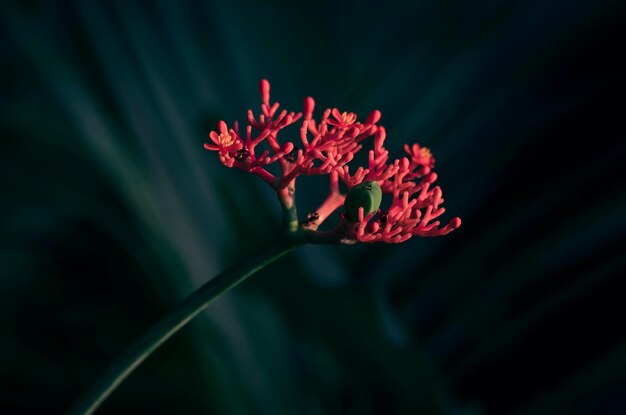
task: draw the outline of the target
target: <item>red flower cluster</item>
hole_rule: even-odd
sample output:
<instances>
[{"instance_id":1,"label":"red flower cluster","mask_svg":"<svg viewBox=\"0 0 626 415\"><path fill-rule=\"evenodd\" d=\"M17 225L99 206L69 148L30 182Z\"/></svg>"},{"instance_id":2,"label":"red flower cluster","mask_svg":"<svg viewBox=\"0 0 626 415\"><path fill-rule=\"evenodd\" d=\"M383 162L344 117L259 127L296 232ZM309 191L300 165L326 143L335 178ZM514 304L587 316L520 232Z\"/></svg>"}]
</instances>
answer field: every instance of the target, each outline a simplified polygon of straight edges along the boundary
<instances>
[{"instance_id":1,"label":"red flower cluster","mask_svg":"<svg viewBox=\"0 0 626 415\"><path fill-rule=\"evenodd\" d=\"M348 191L364 182L377 182L383 193L391 194L392 202L388 210L367 213L360 207L358 218L350 218L345 215L332 233L337 240L345 243L378 241L392 243L402 242L413 236L437 236L444 235L459 227L462 220L456 217L443 227L437 219L444 213L441 187L433 186L437 176L432 170L435 160L429 149L416 144L404 146L407 155L390 163L388 151L384 147L386 136L385 128L377 124L382 116L379 110L373 110L362 124L355 113L326 109L318 123L313 117L315 102L310 96L305 99L303 113L279 111L279 103L270 103L270 83L263 79L260 86L262 97L261 113L256 118L252 111L248 110L248 125L242 137L237 121L230 130L222 120L218 125L219 132L210 131L211 144L204 144L207 150L218 151L220 160L224 165L241 169L258 175L277 191L283 205L295 210L294 191L296 178L301 175L330 175L330 193L317 211L309 215L300 228L316 233L320 224L334 211L343 205L346 195L340 191L339 180L343 182ZM359 167L351 174L349 164L368 137L373 137L373 145L369 153L367 167ZM300 133L301 149L289 141L278 143L278 132L302 119ZM264 167L275 162L279 163L282 174L276 177ZM257 146L265 142L269 148L258 154Z\"/></svg>"}]
</instances>

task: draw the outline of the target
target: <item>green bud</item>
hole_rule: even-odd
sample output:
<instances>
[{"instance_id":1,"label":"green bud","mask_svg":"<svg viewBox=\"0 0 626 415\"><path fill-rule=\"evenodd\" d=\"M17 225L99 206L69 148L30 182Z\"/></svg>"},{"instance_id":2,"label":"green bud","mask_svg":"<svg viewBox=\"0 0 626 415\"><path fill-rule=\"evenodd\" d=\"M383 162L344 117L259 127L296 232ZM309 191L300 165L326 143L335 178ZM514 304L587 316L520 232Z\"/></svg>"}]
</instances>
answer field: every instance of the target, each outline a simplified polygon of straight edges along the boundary
<instances>
[{"instance_id":1,"label":"green bud","mask_svg":"<svg viewBox=\"0 0 626 415\"><path fill-rule=\"evenodd\" d=\"M345 212L347 218L353 221L358 221L358 216L359 208L363 207L365 216L378 210L382 200L382 191L378 183L374 181L368 181L354 187L347 193L344 204Z\"/></svg>"}]
</instances>

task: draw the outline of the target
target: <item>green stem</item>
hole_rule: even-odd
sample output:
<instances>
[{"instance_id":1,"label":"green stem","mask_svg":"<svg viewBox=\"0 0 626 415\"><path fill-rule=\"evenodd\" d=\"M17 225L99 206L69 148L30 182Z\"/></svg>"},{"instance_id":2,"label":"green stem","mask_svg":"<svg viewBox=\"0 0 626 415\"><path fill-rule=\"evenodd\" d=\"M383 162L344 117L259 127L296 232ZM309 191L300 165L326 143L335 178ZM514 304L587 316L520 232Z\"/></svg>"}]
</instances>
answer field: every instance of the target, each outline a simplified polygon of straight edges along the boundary
<instances>
[{"instance_id":1,"label":"green stem","mask_svg":"<svg viewBox=\"0 0 626 415\"><path fill-rule=\"evenodd\" d=\"M221 273L203 285L157 323L146 333L129 349L115 361L103 375L82 397L70 410L68 414L93 414L97 409L118 386L149 356L160 346L185 325L207 307L209 303L220 295L231 289L262 268L281 257L296 247L296 243L281 243L258 255Z\"/></svg>"},{"instance_id":2,"label":"green stem","mask_svg":"<svg viewBox=\"0 0 626 415\"><path fill-rule=\"evenodd\" d=\"M282 229L284 234L290 236L298 231L299 224L295 200L295 184L293 180L288 186L277 191L277 193L282 209Z\"/></svg>"}]
</instances>

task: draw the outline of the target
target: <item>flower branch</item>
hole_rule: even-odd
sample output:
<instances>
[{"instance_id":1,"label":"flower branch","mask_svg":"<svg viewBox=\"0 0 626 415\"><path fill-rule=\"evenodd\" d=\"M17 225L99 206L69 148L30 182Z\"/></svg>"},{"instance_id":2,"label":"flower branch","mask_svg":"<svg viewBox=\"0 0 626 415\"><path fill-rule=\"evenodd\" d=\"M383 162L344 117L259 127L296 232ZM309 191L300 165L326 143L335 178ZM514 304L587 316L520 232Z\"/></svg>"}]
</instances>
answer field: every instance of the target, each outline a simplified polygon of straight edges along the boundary
<instances>
[{"instance_id":1,"label":"flower branch","mask_svg":"<svg viewBox=\"0 0 626 415\"><path fill-rule=\"evenodd\" d=\"M248 123L243 137L237 121L230 129L225 121L219 121L217 130L209 133L210 142L204 145L205 150L216 152L220 161L224 166L250 172L263 180L276 192L282 211L282 226L278 244L260 254L234 266L206 283L156 324L113 364L103 376L71 410L70 414L90 414L155 350L220 295L234 287L255 272L301 244L353 244L359 242L401 243L414 236L427 237L446 235L460 226L461 221L457 216L443 226L439 219L444 213L442 189L433 185L438 177L433 171L435 159L429 149L415 144L404 146L406 156L389 161L389 152L385 149L386 131L380 124L381 112L373 110L362 124L354 112L342 112L335 108L324 110L319 122L314 119L315 101L310 97L305 98L302 112L279 111L280 104L270 102L270 83L262 79L260 86L262 99L261 113L257 115L250 109L247 114ZM296 204L296 179L302 175L329 175L329 194L315 212L309 213L305 221L299 222ZM280 142L278 134L301 119L299 148L291 141ZM352 170L350 165L356 154L363 149L368 138L372 138L367 165ZM330 231L318 229L336 210L341 210L338 221ZM381 209L383 194L391 195L391 205L386 209ZM281 174L273 174L267 167L278 162ZM346 186L346 193L340 192L340 181Z\"/></svg>"}]
</instances>

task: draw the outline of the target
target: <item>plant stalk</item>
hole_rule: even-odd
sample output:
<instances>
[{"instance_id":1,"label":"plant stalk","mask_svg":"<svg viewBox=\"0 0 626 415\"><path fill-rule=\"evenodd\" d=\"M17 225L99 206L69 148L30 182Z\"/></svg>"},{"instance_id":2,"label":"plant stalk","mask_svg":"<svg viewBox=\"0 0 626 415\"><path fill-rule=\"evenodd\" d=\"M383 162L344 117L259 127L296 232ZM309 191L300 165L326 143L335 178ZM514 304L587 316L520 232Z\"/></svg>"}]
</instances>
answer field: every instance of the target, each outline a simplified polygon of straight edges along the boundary
<instances>
[{"instance_id":1,"label":"plant stalk","mask_svg":"<svg viewBox=\"0 0 626 415\"><path fill-rule=\"evenodd\" d=\"M160 346L208 306L211 301L231 289L262 268L286 254L297 246L297 242L282 242L272 247L268 250L228 269L207 282L187 298L168 314L159 321L122 355L117 359L113 363L97 382L93 385L69 411L69 415L82 415L93 414L98 408L132 372Z\"/></svg>"}]
</instances>

